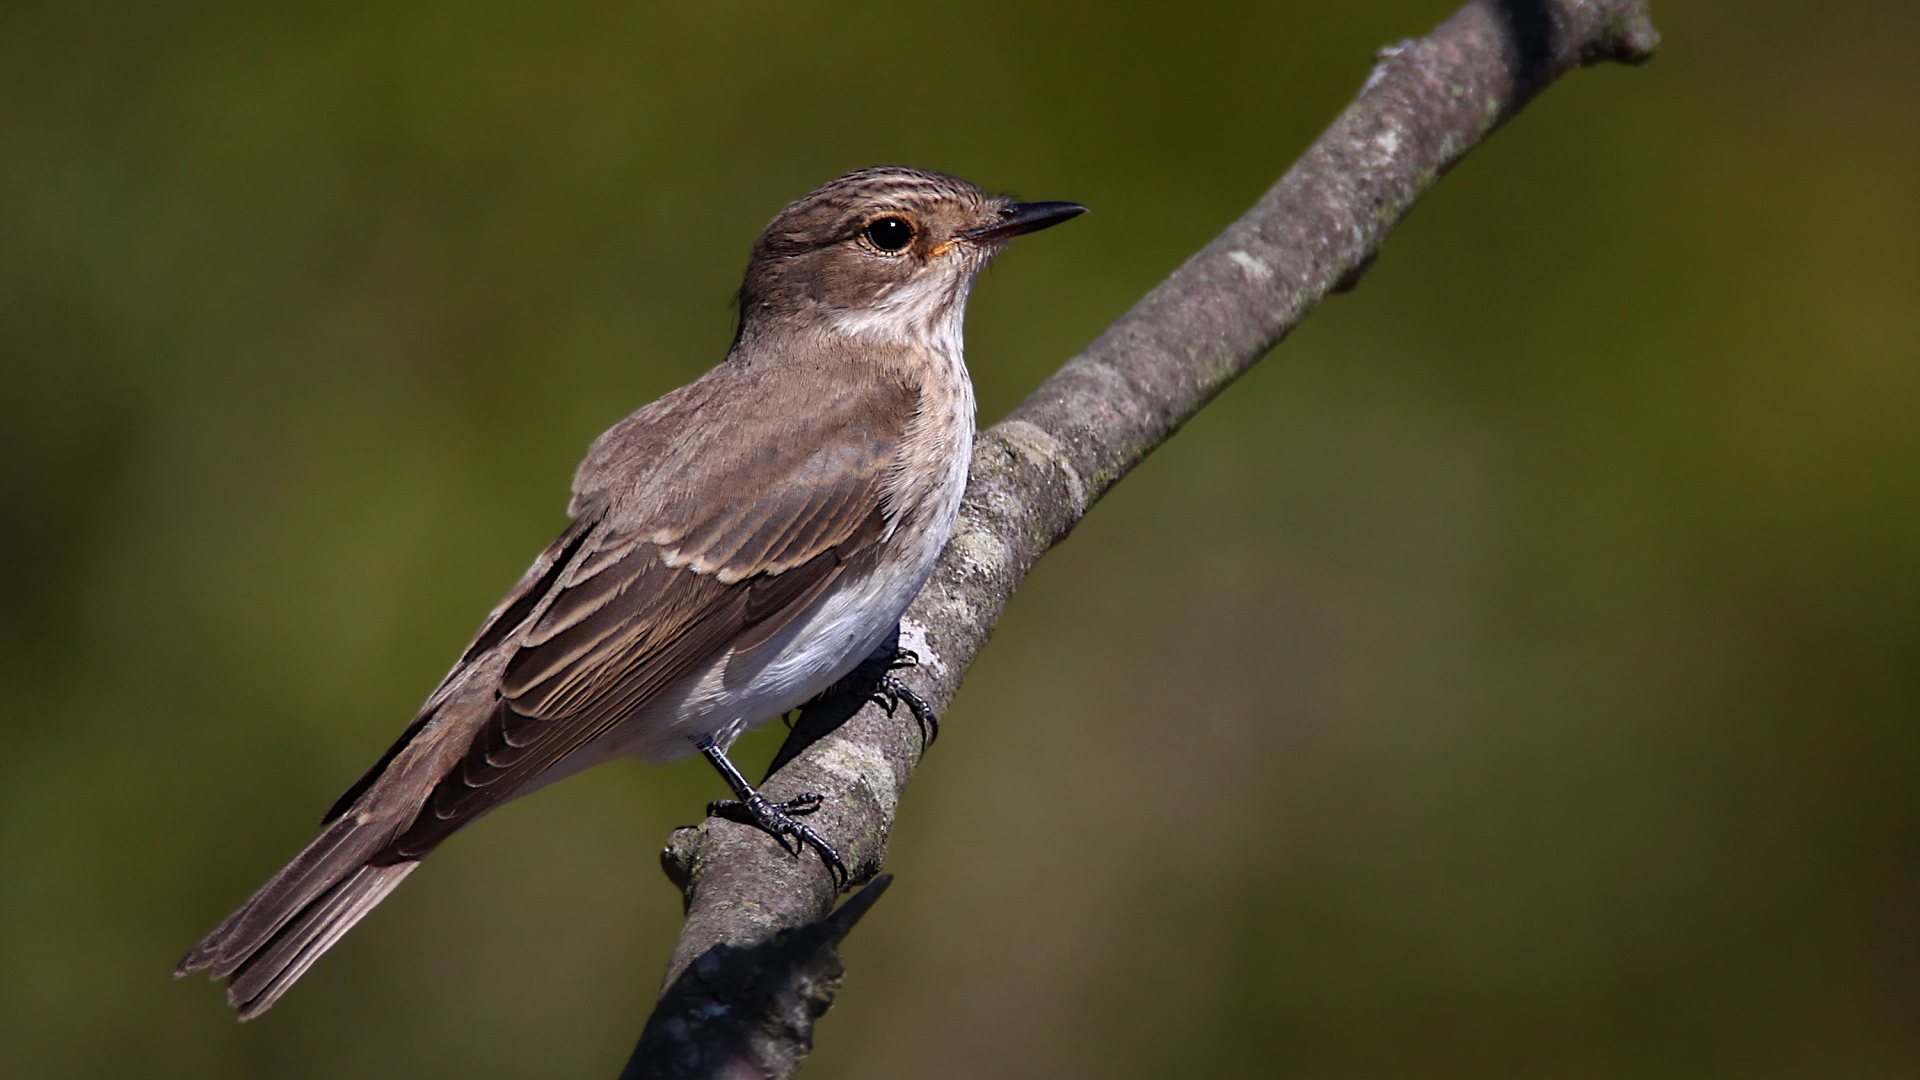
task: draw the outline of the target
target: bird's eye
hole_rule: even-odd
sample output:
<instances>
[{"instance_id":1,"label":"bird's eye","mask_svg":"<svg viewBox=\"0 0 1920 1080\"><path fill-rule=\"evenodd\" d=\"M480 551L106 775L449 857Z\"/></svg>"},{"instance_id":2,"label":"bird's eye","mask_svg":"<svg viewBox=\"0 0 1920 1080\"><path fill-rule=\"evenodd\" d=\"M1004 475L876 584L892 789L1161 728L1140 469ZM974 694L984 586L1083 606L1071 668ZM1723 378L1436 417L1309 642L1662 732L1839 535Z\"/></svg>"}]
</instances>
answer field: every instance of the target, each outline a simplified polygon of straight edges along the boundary
<instances>
[{"instance_id":1,"label":"bird's eye","mask_svg":"<svg viewBox=\"0 0 1920 1080\"><path fill-rule=\"evenodd\" d=\"M864 231L864 235L878 249L888 252L897 252L907 247L914 238L914 227L906 221L896 217L885 217L873 221Z\"/></svg>"}]
</instances>

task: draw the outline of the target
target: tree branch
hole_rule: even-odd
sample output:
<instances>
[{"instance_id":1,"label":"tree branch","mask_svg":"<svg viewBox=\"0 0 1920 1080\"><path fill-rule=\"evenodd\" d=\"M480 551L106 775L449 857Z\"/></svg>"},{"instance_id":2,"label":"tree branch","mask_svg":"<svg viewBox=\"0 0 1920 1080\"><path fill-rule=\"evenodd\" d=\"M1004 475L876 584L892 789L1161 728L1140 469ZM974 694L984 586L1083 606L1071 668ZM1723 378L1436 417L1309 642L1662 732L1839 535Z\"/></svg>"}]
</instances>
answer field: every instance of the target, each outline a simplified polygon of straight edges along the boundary
<instances>
[{"instance_id":1,"label":"tree branch","mask_svg":"<svg viewBox=\"0 0 1920 1080\"><path fill-rule=\"evenodd\" d=\"M933 578L902 620L902 644L921 659L904 680L937 710L944 710L1026 573L1114 483L1276 345L1331 292L1351 288L1412 204L1471 149L1556 78L1575 67L1605 61L1644 63L1658 42L1643 0L1473 0L1426 38L1385 48L1354 103L1256 205L1150 293L1003 421L978 437L962 515ZM687 897L687 916L661 998L623 1078L790 1077L811 1047L811 1023L829 1005L841 971L834 947L884 888L884 877L830 916L838 890L819 858L792 858L764 832L711 817L673 835L662 862ZM816 791L826 800L808 822L841 852L857 883L878 875L897 804L923 750L921 729L905 708L891 716L857 690L804 716L765 791L776 800ZM823 736L822 709L846 720Z\"/></svg>"}]
</instances>

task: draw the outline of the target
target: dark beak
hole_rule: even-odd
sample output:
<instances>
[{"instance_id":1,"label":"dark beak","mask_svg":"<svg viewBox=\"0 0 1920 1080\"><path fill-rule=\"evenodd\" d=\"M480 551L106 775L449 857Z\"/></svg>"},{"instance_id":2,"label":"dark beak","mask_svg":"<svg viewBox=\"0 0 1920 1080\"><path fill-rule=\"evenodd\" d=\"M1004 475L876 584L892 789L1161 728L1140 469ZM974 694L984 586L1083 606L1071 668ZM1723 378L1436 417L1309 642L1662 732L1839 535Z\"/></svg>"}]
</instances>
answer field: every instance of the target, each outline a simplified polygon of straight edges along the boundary
<instances>
[{"instance_id":1,"label":"dark beak","mask_svg":"<svg viewBox=\"0 0 1920 1080\"><path fill-rule=\"evenodd\" d=\"M958 239L976 243L1005 241L1017 236L1045 229L1087 212L1087 207L1069 202L1031 202L1011 204L1003 208L998 221L959 234Z\"/></svg>"}]
</instances>

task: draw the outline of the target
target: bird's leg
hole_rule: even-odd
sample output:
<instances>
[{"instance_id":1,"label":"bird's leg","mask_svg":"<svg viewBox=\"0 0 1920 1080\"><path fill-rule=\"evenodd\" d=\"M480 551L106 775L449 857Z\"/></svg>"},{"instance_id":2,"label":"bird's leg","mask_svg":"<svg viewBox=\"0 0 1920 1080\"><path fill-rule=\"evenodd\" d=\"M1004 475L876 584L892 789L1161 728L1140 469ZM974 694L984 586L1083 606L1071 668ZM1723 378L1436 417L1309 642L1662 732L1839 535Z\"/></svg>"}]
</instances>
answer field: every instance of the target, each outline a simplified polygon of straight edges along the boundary
<instances>
[{"instance_id":1,"label":"bird's leg","mask_svg":"<svg viewBox=\"0 0 1920 1080\"><path fill-rule=\"evenodd\" d=\"M706 740L698 744L702 753L727 782L736 799L713 801L707 808L708 814L755 827L769 834L788 854L798 857L804 845L817 851L837 883L844 885L849 877L846 867L835 849L807 825L794 819L815 812L823 801L822 795L809 793L783 803L773 803L751 785L715 741Z\"/></svg>"},{"instance_id":2,"label":"bird's leg","mask_svg":"<svg viewBox=\"0 0 1920 1080\"><path fill-rule=\"evenodd\" d=\"M911 650L898 647L896 637L893 653L869 700L881 706L891 718L900 704L906 704L921 729L923 751L937 739L939 732L939 720L930 705L893 673L897 670L914 667L918 664L918 655Z\"/></svg>"}]
</instances>

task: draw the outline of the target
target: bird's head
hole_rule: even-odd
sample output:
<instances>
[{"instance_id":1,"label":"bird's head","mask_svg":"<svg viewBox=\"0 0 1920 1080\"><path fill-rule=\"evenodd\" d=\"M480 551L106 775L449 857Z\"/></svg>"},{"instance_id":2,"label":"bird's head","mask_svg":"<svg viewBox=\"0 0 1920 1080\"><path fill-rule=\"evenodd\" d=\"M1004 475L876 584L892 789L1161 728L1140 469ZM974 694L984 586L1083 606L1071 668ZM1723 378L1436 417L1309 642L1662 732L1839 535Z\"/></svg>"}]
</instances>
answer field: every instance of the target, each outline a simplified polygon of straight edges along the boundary
<instances>
[{"instance_id":1,"label":"bird's head","mask_svg":"<svg viewBox=\"0 0 1920 1080\"><path fill-rule=\"evenodd\" d=\"M768 227L755 245L741 294L742 329L788 324L905 341L924 340L956 327L974 277L1012 237L1049 227L1086 211L1081 205L1059 202L1022 203L986 193L966 181L940 173L899 167L880 167L856 171L829 182L787 207Z\"/></svg>"}]
</instances>

